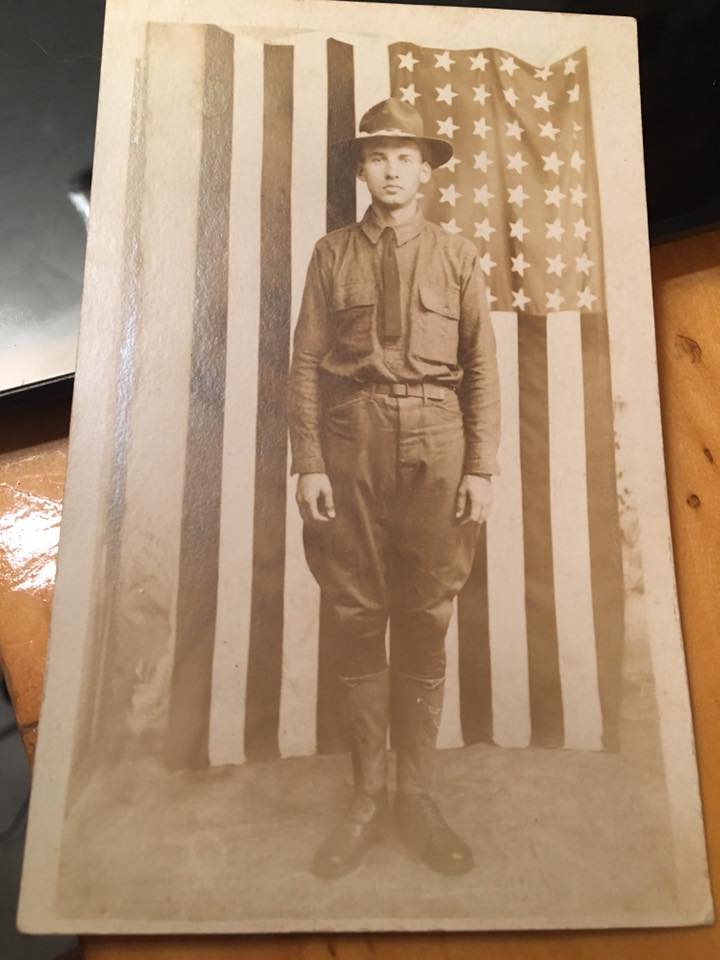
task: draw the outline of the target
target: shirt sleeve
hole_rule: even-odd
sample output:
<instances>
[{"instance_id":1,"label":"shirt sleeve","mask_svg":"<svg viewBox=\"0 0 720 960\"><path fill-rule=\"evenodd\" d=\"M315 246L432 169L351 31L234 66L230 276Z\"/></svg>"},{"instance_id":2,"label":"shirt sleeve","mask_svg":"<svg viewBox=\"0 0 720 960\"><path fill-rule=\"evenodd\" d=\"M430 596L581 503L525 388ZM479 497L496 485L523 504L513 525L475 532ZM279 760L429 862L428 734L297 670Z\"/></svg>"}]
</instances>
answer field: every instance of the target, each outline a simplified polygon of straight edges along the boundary
<instances>
[{"instance_id":1,"label":"shirt sleeve","mask_svg":"<svg viewBox=\"0 0 720 960\"><path fill-rule=\"evenodd\" d=\"M323 268L321 252L316 244L308 269L303 297L293 340L293 353L290 367L288 397L288 418L292 458L290 474L325 473L326 469L321 446L321 406L319 374L320 363L330 348L327 274Z\"/></svg>"},{"instance_id":2,"label":"shirt sleeve","mask_svg":"<svg viewBox=\"0 0 720 960\"><path fill-rule=\"evenodd\" d=\"M486 297L486 290L477 253L473 249L464 272L465 278L462 289L461 304L459 360L463 369L463 377L460 394L465 429L466 443L464 473L490 475L499 473L497 458L500 430L500 397L495 338Z\"/></svg>"}]
</instances>

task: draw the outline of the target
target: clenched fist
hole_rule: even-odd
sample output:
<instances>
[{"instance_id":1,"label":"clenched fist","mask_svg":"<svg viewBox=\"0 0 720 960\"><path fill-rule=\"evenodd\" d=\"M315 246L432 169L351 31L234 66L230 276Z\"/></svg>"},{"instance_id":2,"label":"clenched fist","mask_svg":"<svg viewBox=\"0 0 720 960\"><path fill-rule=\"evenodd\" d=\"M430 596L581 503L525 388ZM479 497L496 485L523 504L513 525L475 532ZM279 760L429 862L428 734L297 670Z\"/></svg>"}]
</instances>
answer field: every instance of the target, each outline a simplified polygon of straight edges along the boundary
<instances>
[{"instance_id":1,"label":"clenched fist","mask_svg":"<svg viewBox=\"0 0 720 960\"><path fill-rule=\"evenodd\" d=\"M326 473L307 473L299 476L297 485L296 498L303 521L312 521L327 522L335 518L335 511L331 483Z\"/></svg>"},{"instance_id":2,"label":"clenched fist","mask_svg":"<svg viewBox=\"0 0 720 960\"><path fill-rule=\"evenodd\" d=\"M490 479L479 475L467 474L463 477L458 489L456 508L456 518L463 524L470 522L476 522L481 523L486 521L489 515L492 504L492 488Z\"/></svg>"}]
</instances>

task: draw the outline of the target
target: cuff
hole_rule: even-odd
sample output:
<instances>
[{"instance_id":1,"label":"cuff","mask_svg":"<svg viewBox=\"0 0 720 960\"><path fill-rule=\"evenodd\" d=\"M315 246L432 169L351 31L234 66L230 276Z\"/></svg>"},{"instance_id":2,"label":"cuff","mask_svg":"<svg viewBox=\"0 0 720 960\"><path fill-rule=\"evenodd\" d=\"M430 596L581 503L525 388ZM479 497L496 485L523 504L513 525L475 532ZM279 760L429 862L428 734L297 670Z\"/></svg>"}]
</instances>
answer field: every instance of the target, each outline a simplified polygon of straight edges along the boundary
<instances>
[{"instance_id":1,"label":"cuff","mask_svg":"<svg viewBox=\"0 0 720 960\"><path fill-rule=\"evenodd\" d=\"M325 463L323 457L310 457L302 459L293 459L290 470L290 475L316 473L327 473Z\"/></svg>"}]
</instances>

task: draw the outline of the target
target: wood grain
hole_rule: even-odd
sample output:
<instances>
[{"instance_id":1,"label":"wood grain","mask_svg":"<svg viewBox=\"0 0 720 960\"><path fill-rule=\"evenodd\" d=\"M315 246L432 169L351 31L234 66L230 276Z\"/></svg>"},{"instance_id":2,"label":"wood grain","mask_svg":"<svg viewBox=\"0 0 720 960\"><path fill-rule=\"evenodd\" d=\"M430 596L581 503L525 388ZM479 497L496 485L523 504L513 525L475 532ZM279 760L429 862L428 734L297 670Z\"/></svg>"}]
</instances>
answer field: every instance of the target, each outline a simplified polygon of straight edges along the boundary
<instances>
[{"instance_id":1,"label":"wood grain","mask_svg":"<svg viewBox=\"0 0 720 960\"><path fill-rule=\"evenodd\" d=\"M720 878L720 752L714 748L720 723L720 630L720 333L720 229L656 246L651 253L655 303L658 358L669 499L679 593L692 700L711 873ZM554 933L300 936L266 937L163 937L83 938L86 960L157 960L266 958L274 960L368 960L372 958L435 960L469 960L480 955L487 960L634 960L650 954L656 960L710 960L720 956L720 926L689 929ZM47 630L50 592L15 590L3 569L0 584L0 654L19 717L30 729L37 718ZM3 457L0 479L7 483L40 492L61 480L62 444Z\"/></svg>"}]
</instances>

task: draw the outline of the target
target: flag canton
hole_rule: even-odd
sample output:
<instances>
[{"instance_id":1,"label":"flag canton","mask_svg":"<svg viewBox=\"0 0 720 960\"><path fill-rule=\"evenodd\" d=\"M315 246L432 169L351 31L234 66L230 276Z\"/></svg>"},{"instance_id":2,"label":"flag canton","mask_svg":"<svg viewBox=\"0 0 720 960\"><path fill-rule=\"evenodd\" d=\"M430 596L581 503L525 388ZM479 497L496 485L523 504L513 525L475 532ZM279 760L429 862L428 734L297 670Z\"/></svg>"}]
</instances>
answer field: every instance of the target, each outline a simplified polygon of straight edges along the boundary
<instances>
[{"instance_id":1,"label":"flag canton","mask_svg":"<svg viewBox=\"0 0 720 960\"><path fill-rule=\"evenodd\" d=\"M449 232L472 238L478 249L491 309L540 314L564 310L597 311L603 309L602 249L599 198L592 133L587 61L585 48L541 68L496 49L449 51L401 43L390 46L391 95L415 106L423 116L426 134L449 140L454 146L453 158L437 170L421 196L425 214Z\"/></svg>"}]
</instances>

